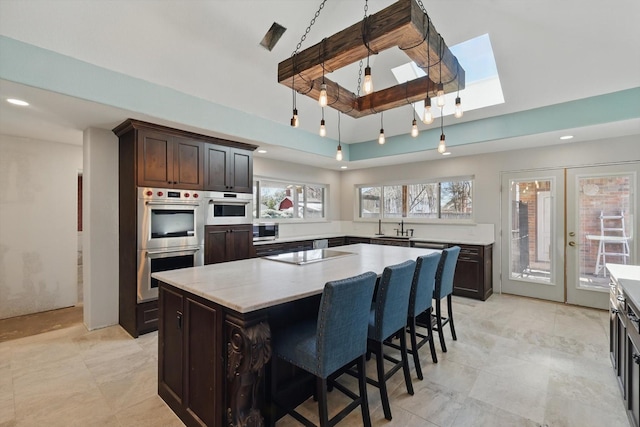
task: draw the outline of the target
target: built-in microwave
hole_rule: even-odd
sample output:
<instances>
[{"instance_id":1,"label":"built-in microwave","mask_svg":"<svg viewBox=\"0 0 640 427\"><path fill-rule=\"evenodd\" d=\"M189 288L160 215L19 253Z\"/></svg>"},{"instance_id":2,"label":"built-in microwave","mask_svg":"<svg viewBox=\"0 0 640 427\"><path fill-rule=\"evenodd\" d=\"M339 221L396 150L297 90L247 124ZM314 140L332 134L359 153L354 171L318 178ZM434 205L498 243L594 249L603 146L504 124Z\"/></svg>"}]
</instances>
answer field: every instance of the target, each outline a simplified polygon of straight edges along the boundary
<instances>
[{"instance_id":1,"label":"built-in microwave","mask_svg":"<svg viewBox=\"0 0 640 427\"><path fill-rule=\"evenodd\" d=\"M274 240L278 238L279 228L278 223L261 223L253 225L253 241L270 240Z\"/></svg>"},{"instance_id":2,"label":"built-in microwave","mask_svg":"<svg viewBox=\"0 0 640 427\"><path fill-rule=\"evenodd\" d=\"M205 196L206 213L205 220L206 225L248 224L252 223L253 212L252 208L253 194L242 193L208 192Z\"/></svg>"}]
</instances>

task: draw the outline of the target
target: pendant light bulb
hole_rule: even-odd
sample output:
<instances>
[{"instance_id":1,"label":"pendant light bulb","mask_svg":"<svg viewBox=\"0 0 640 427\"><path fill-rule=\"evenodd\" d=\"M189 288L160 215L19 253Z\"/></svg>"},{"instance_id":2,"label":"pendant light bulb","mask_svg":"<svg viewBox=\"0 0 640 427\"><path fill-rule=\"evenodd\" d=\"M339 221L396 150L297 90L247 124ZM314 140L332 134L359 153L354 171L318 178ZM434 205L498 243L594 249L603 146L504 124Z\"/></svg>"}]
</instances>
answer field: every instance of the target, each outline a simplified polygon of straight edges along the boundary
<instances>
[{"instance_id":1,"label":"pendant light bulb","mask_svg":"<svg viewBox=\"0 0 640 427\"><path fill-rule=\"evenodd\" d=\"M384 131L381 127L379 136L378 141L378 143L381 145L385 143L386 139L385 138Z\"/></svg>"},{"instance_id":2,"label":"pendant light bulb","mask_svg":"<svg viewBox=\"0 0 640 427\"><path fill-rule=\"evenodd\" d=\"M343 155L341 145L339 144L337 148L336 159L338 161L342 161L343 159Z\"/></svg>"},{"instance_id":3,"label":"pendant light bulb","mask_svg":"<svg viewBox=\"0 0 640 427\"><path fill-rule=\"evenodd\" d=\"M431 100L428 96L425 100L424 112L423 119L423 123L428 124L432 124L434 121L434 117L431 111Z\"/></svg>"},{"instance_id":4,"label":"pendant light bulb","mask_svg":"<svg viewBox=\"0 0 640 427\"><path fill-rule=\"evenodd\" d=\"M461 103L461 98L458 96L455 101L455 111L454 116L457 118L461 118L463 115L463 111Z\"/></svg>"},{"instance_id":5,"label":"pendant light bulb","mask_svg":"<svg viewBox=\"0 0 640 427\"><path fill-rule=\"evenodd\" d=\"M327 105L327 95L326 84L322 83L321 86L320 93L318 101L320 106L322 107L326 107Z\"/></svg>"},{"instance_id":6,"label":"pendant light bulb","mask_svg":"<svg viewBox=\"0 0 640 427\"><path fill-rule=\"evenodd\" d=\"M293 111L293 115L291 119L291 123L290 123L292 127L296 128L299 126L298 113L297 109L294 108Z\"/></svg>"},{"instance_id":7,"label":"pendant light bulb","mask_svg":"<svg viewBox=\"0 0 640 427\"><path fill-rule=\"evenodd\" d=\"M373 92L373 84L371 74L371 69L369 66L365 66L365 74L363 84L363 90L365 94L369 94Z\"/></svg>"},{"instance_id":8,"label":"pendant light bulb","mask_svg":"<svg viewBox=\"0 0 640 427\"><path fill-rule=\"evenodd\" d=\"M442 133L440 137L440 141L437 149L438 153L442 153L446 152L445 135Z\"/></svg>"},{"instance_id":9,"label":"pendant light bulb","mask_svg":"<svg viewBox=\"0 0 640 427\"><path fill-rule=\"evenodd\" d=\"M325 121L326 120L322 119L320 125L319 134L321 137L325 137L326 136L326 132Z\"/></svg>"},{"instance_id":10,"label":"pendant light bulb","mask_svg":"<svg viewBox=\"0 0 640 427\"><path fill-rule=\"evenodd\" d=\"M413 119L411 131L411 136L415 138L416 137L418 136L419 132L417 125L416 119Z\"/></svg>"},{"instance_id":11,"label":"pendant light bulb","mask_svg":"<svg viewBox=\"0 0 640 427\"><path fill-rule=\"evenodd\" d=\"M443 107L445 104L445 96L444 92L443 85L441 82L438 86L437 95L437 106L439 107Z\"/></svg>"}]
</instances>

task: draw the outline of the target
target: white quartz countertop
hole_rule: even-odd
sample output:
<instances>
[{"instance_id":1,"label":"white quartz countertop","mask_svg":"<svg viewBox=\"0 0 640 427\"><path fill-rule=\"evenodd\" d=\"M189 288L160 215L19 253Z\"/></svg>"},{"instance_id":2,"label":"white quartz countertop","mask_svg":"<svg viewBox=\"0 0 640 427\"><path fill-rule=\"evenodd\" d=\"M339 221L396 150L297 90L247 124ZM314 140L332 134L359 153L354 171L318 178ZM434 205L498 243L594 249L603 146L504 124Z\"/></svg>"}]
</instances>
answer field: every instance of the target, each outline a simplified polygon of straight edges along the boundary
<instances>
[{"instance_id":1,"label":"white quartz countertop","mask_svg":"<svg viewBox=\"0 0 640 427\"><path fill-rule=\"evenodd\" d=\"M634 265L611 264L607 262L606 267L610 274L624 290L626 296L631 299L636 307L640 307L640 266Z\"/></svg>"},{"instance_id":2,"label":"white quartz countertop","mask_svg":"<svg viewBox=\"0 0 640 427\"><path fill-rule=\"evenodd\" d=\"M307 235L300 236L279 238L273 240L255 241L253 242L255 246L278 243L311 240L327 239L337 237L341 237L345 236L367 238L373 238L396 237L393 235L375 235L359 233L337 233L333 234ZM456 244L479 245L483 246L492 244L495 242L491 239L484 239L480 237L472 236L462 238L458 237L452 238L441 238L419 237L416 236L408 238L409 241L422 242L447 243Z\"/></svg>"},{"instance_id":3,"label":"white quartz countertop","mask_svg":"<svg viewBox=\"0 0 640 427\"><path fill-rule=\"evenodd\" d=\"M190 268L152 273L152 277L186 291L241 313L246 313L307 297L321 293L326 282L350 277L369 271L381 274L385 266L396 264L411 259L415 260L418 256L441 251L437 250L379 245L356 244L335 247L331 250L351 252L354 254L303 265L297 265L261 258L255 258Z\"/></svg>"}]
</instances>

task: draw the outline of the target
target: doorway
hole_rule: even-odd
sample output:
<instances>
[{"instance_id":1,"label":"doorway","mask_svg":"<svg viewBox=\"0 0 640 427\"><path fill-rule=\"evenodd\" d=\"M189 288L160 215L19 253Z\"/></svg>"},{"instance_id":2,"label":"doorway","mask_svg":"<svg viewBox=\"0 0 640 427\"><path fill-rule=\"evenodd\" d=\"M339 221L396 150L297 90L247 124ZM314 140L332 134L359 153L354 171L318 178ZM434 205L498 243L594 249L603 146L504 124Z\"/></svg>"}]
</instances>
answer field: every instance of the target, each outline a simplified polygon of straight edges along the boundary
<instances>
[{"instance_id":1,"label":"doorway","mask_svg":"<svg viewBox=\"0 0 640 427\"><path fill-rule=\"evenodd\" d=\"M605 263L635 264L637 260L635 232L638 228L637 176L640 171L640 162L626 164L519 172L502 173L502 292L597 308L607 308L609 287Z\"/></svg>"}]
</instances>

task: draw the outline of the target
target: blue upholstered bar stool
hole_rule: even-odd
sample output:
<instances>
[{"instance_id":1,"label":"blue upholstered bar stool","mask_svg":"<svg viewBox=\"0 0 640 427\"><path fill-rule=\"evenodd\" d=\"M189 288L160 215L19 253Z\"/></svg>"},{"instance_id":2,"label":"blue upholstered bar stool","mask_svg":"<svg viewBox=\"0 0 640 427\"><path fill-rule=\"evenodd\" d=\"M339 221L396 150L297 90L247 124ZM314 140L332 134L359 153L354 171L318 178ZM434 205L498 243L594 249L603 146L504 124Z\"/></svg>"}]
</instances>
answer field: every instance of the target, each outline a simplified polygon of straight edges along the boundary
<instances>
[{"instance_id":1,"label":"blue upholstered bar stool","mask_svg":"<svg viewBox=\"0 0 640 427\"><path fill-rule=\"evenodd\" d=\"M316 396L318 400L320 426L333 426L360 405L365 426L371 426L366 387L365 357L367 346L367 333L368 321L377 275L371 271L348 279L329 282L325 285L321 299L317 320L297 323L286 329L275 333L272 337L272 347L275 355L284 360L316 376ZM331 385L354 400L330 420L328 419L327 400L327 379L342 368L354 363L358 366L359 396L335 381ZM277 390L272 390L272 402L284 409L293 417L306 426L314 426L313 423L291 408L278 401Z\"/></svg>"},{"instance_id":2,"label":"blue upholstered bar stool","mask_svg":"<svg viewBox=\"0 0 640 427\"><path fill-rule=\"evenodd\" d=\"M435 287L433 297L436 301L436 312L434 316L435 324L432 329L438 332L440 344L443 352L447 352L446 345L444 339L443 326L449 323L453 340L457 340L453 319L452 306L452 298L454 274L460 250L460 246L455 246L443 250L441 258L436 275ZM447 317L442 317L441 300L446 297L448 312Z\"/></svg>"},{"instance_id":3,"label":"blue upholstered bar stool","mask_svg":"<svg viewBox=\"0 0 640 427\"><path fill-rule=\"evenodd\" d=\"M440 252L417 257L409 303L408 326L411 342L411 349L408 353L412 354L417 376L422 381L423 376L419 359L418 351L425 343L429 343L433 363L437 363L437 359L433 337L431 318L432 310L432 298L435 285L435 279L438 266L441 256ZM416 325L426 329L426 335L416 331ZM417 343L417 337L422 339Z\"/></svg>"},{"instance_id":4,"label":"blue upholstered bar stool","mask_svg":"<svg viewBox=\"0 0 640 427\"><path fill-rule=\"evenodd\" d=\"M391 420L392 418L386 385L386 381L402 367L408 394L413 395L414 393L409 372L405 331L407 324L408 308L413 276L416 262L411 259L403 263L386 267L379 281L375 301L372 308L369 321L368 346L368 351L376 355L377 375L377 381L367 378L367 382L379 388L381 397L384 414L386 419ZM399 333L400 339L401 362L383 353L384 341ZM384 359L396 363L388 372L384 371Z\"/></svg>"}]
</instances>

